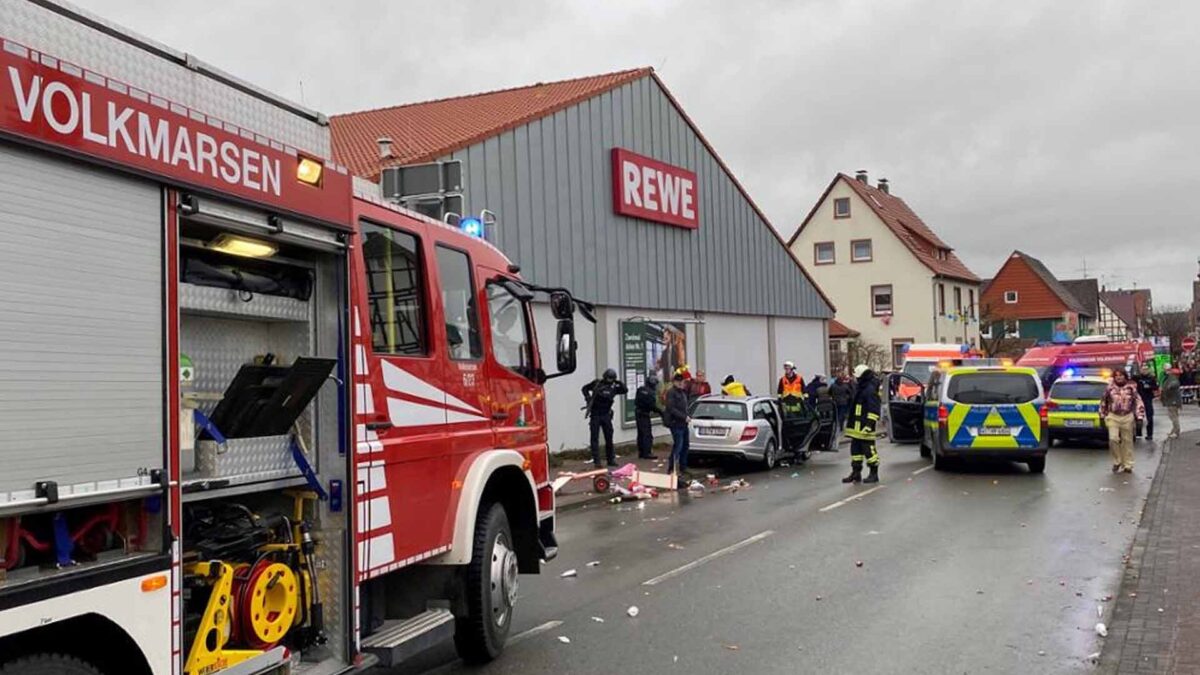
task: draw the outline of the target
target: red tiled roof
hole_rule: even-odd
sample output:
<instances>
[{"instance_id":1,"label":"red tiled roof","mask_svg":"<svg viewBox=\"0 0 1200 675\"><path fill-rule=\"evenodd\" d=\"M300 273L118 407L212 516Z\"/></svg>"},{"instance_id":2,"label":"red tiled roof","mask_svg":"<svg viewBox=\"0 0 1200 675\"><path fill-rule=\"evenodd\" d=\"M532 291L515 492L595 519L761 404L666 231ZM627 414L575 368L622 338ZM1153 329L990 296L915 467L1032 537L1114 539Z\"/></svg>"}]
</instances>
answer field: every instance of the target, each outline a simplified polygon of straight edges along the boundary
<instances>
[{"instance_id":1,"label":"red tiled roof","mask_svg":"<svg viewBox=\"0 0 1200 675\"><path fill-rule=\"evenodd\" d=\"M835 319L831 319L829 322L829 338L842 338L855 337L860 335L859 332L849 328Z\"/></svg>"},{"instance_id":2,"label":"red tiled roof","mask_svg":"<svg viewBox=\"0 0 1200 675\"><path fill-rule=\"evenodd\" d=\"M356 175L375 180L383 168L431 161L478 142L543 117L652 73L652 69L647 67L587 77L365 111L336 115L330 118L335 161L346 166ZM393 140L391 156L385 159L380 158L376 140L386 136Z\"/></svg>"},{"instance_id":3,"label":"red tiled roof","mask_svg":"<svg viewBox=\"0 0 1200 675\"><path fill-rule=\"evenodd\" d=\"M855 179L840 172L834 179L789 241L789 247L799 235L838 180L844 180L913 254L921 262L937 274L961 280L979 282L980 278L968 269L954 253L952 248L940 239L901 198ZM946 251L944 260L938 257L938 249Z\"/></svg>"}]
</instances>

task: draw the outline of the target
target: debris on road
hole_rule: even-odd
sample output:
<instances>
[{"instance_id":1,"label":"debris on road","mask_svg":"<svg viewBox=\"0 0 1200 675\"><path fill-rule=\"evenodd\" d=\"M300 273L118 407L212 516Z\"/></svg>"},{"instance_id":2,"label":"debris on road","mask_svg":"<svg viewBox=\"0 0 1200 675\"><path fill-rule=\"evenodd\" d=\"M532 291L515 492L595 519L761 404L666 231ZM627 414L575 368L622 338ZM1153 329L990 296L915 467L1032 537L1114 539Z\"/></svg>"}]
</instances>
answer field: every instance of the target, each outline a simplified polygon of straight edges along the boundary
<instances>
[{"instance_id":1,"label":"debris on road","mask_svg":"<svg viewBox=\"0 0 1200 675\"><path fill-rule=\"evenodd\" d=\"M800 477L800 475L798 472L794 472L793 474L792 472L791 478L795 479L796 478Z\"/></svg>"},{"instance_id":2,"label":"debris on road","mask_svg":"<svg viewBox=\"0 0 1200 675\"><path fill-rule=\"evenodd\" d=\"M741 648L737 645L731 644L723 644L723 647L728 650L733 651L739 651L740 649Z\"/></svg>"},{"instance_id":3,"label":"debris on road","mask_svg":"<svg viewBox=\"0 0 1200 675\"><path fill-rule=\"evenodd\" d=\"M560 578L569 578L577 576L577 569L569 569L560 574Z\"/></svg>"},{"instance_id":4,"label":"debris on road","mask_svg":"<svg viewBox=\"0 0 1200 675\"><path fill-rule=\"evenodd\" d=\"M682 546L673 542L669 542L671 543L668 543L667 547L674 550L683 550L686 548Z\"/></svg>"},{"instance_id":5,"label":"debris on road","mask_svg":"<svg viewBox=\"0 0 1200 675\"><path fill-rule=\"evenodd\" d=\"M636 606L630 606L626 612L629 617L634 618L639 615L639 608Z\"/></svg>"},{"instance_id":6,"label":"debris on road","mask_svg":"<svg viewBox=\"0 0 1200 675\"><path fill-rule=\"evenodd\" d=\"M976 592L977 595L983 595L984 593L985 592L981 589L977 589Z\"/></svg>"},{"instance_id":7,"label":"debris on road","mask_svg":"<svg viewBox=\"0 0 1200 675\"><path fill-rule=\"evenodd\" d=\"M1039 656L1045 656L1046 654L1047 653L1043 650L1039 650L1038 653Z\"/></svg>"},{"instance_id":8,"label":"debris on road","mask_svg":"<svg viewBox=\"0 0 1200 675\"><path fill-rule=\"evenodd\" d=\"M604 623L605 621L602 617L593 616L592 615L591 620L598 623Z\"/></svg>"},{"instance_id":9,"label":"debris on road","mask_svg":"<svg viewBox=\"0 0 1200 675\"><path fill-rule=\"evenodd\" d=\"M571 641L569 637L563 636L558 636L558 638L557 638L559 642L565 644L569 644Z\"/></svg>"},{"instance_id":10,"label":"debris on road","mask_svg":"<svg viewBox=\"0 0 1200 675\"><path fill-rule=\"evenodd\" d=\"M822 600L822 596L818 595L815 597L816 601L820 601Z\"/></svg>"},{"instance_id":11,"label":"debris on road","mask_svg":"<svg viewBox=\"0 0 1200 675\"><path fill-rule=\"evenodd\" d=\"M596 560L597 561L591 561L586 564L587 567L596 567L600 565L600 561Z\"/></svg>"},{"instance_id":12,"label":"debris on road","mask_svg":"<svg viewBox=\"0 0 1200 675\"><path fill-rule=\"evenodd\" d=\"M1108 631L1106 625L1102 622L1095 624L1095 632L1101 637L1108 637Z\"/></svg>"},{"instance_id":13,"label":"debris on road","mask_svg":"<svg viewBox=\"0 0 1200 675\"><path fill-rule=\"evenodd\" d=\"M863 567L864 566L864 562L860 560L856 561L855 562L855 566L859 568Z\"/></svg>"}]
</instances>

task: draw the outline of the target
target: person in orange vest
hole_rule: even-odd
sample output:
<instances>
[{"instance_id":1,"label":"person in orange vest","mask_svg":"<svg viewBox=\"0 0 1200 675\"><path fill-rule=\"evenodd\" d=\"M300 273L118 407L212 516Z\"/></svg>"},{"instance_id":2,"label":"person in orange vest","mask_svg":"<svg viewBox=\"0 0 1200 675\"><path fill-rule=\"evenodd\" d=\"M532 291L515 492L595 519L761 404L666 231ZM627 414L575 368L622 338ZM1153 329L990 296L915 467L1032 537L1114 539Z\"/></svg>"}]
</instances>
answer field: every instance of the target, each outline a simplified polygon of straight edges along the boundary
<instances>
[{"instance_id":1,"label":"person in orange vest","mask_svg":"<svg viewBox=\"0 0 1200 675\"><path fill-rule=\"evenodd\" d=\"M784 363L784 374L780 379L777 388L777 397L782 398L792 397L804 399L804 378L796 371L794 362L789 360Z\"/></svg>"}]
</instances>

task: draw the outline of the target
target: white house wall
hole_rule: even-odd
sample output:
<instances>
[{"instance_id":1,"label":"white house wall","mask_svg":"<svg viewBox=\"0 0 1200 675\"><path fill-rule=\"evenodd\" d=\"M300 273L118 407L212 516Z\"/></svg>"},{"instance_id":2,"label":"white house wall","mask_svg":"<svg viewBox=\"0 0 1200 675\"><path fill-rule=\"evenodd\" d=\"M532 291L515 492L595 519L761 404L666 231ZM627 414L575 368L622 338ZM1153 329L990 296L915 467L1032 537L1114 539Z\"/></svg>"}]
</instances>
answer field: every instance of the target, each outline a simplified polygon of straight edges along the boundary
<instances>
[{"instance_id":1,"label":"white house wall","mask_svg":"<svg viewBox=\"0 0 1200 675\"><path fill-rule=\"evenodd\" d=\"M704 326L705 360L704 365L708 377L715 391L719 390L720 382L728 375L733 375L742 382L755 394L766 392L771 379L772 368L766 347L768 340L768 317L759 317L706 314Z\"/></svg>"},{"instance_id":2,"label":"white house wall","mask_svg":"<svg viewBox=\"0 0 1200 675\"><path fill-rule=\"evenodd\" d=\"M774 384L782 372L781 363L787 360L794 361L799 372L808 380L815 374L829 374L828 355L825 322L815 320L786 318L774 318L774 343L772 351L778 363L771 363L770 392L775 390Z\"/></svg>"}]
</instances>

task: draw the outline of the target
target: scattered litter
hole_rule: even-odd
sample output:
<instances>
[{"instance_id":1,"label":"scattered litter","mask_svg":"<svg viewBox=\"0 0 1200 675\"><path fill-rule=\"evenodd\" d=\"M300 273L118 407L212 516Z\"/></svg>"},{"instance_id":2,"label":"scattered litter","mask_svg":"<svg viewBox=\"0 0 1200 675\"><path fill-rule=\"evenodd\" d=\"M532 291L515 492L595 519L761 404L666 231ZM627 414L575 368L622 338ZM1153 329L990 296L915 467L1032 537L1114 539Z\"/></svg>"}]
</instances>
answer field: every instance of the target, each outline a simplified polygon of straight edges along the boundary
<instances>
[{"instance_id":1,"label":"scattered litter","mask_svg":"<svg viewBox=\"0 0 1200 675\"><path fill-rule=\"evenodd\" d=\"M558 641L565 644L569 644L571 642L570 638L569 638L565 636L558 636Z\"/></svg>"},{"instance_id":2,"label":"scattered litter","mask_svg":"<svg viewBox=\"0 0 1200 675\"><path fill-rule=\"evenodd\" d=\"M859 560L855 562L855 566L859 568L863 567L864 563L863 561Z\"/></svg>"},{"instance_id":3,"label":"scattered litter","mask_svg":"<svg viewBox=\"0 0 1200 675\"><path fill-rule=\"evenodd\" d=\"M797 472L795 472L791 474L791 478L796 478L800 477L800 474Z\"/></svg>"},{"instance_id":4,"label":"scattered litter","mask_svg":"<svg viewBox=\"0 0 1200 675\"><path fill-rule=\"evenodd\" d=\"M790 463L786 461L783 461L779 463L781 468L786 468L790 467Z\"/></svg>"},{"instance_id":5,"label":"scattered litter","mask_svg":"<svg viewBox=\"0 0 1200 675\"><path fill-rule=\"evenodd\" d=\"M703 484L697 480L692 480L688 486L688 491L698 491L703 492L704 488Z\"/></svg>"},{"instance_id":6,"label":"scattered litter","mask_svg":"<svg viewBox=\"0 0 1200 675\"><path fill-rule=\"evenodd\" d=\"M677 663L679 659L678 655L674 655L673 658L673 663Z\"/></svg>"},{"instance_id":7,"label":"scattered litter","mask_svg":"<svg viewBox=\"0 0 1200 675\"><path fill-rule=\"evenodd\" d=\"M1083 593L1079 591L1078 591L1075 593L1076 597L1083 597Z\"/></svg>"},{"instance_id":8,"label":"scattered litter","mask_svg":"<svg viewBox=\"0 0 1200 675\"><path fill-rule=\"evenodd\" d=\"M1066 583L1065 580L1060 580L1059 583L1059 585L1065 587Z\"/></svg>"},{"instance_id":9,"label":"scattered litter","mask_svg":"<svg viewBox=\"0 0 1200 675\"><path fill-rule=\"evenodd\" d=\"M1020 522L1020 526L1021 528L1025 528L1027 527L1026 523L1022 522L1021 524Z\"/></svg>"},{"instance_id":10,"label":"scattered litter","mask_svg":"<svg viewBox=\"0 0 1200 675\"><path fill-rule=\"evenodd\" d=\"M1102 599L1103 602L1108 602L1112 600L1114 596L1110 595L1105 595Z\"/></svg>"},{"instance_id":11,"label":"scattered litter","mask_svg":"<svg viewBox=\"0 0 1200 675\"><path fill-rule=\"evenodd\" d=\"M1130 592L1129 595L1130 598L1135 598L1137 597L1137 593L1135 592Z\"/></svg>"},{"instance_id":12,"label":"scattered litter","mask_svg":"<svg viewBox=\"0 0 1200 675\"><path fill-rule=\"evenodd\" d=\"M1108 631L1106 625L1101 622L1095 625L1095 632L1101 637L1108 637Z\"/></svg>"},{"instance_id":13,"label":"scattered litter","mask_svg":"<svg viewBox=\"0 0 1200 675\"><path fill-rule=\"evenodd\" d=\"M1039 650L1038 653L1039 656L1045 656L1046 652L1043 650Z\"/></svg>"},{"instance_id":14,"label":"scattered litter","mask_svg":"<svg viewBox=\"0 0 1200 675\"><path fill-rule=\"evenodd\" d=\"M629 617L637 617L639 613L639 608L636 606L630 606L626 612Z\"/></svg>"},{"instance_id":15,"label":"scattered litter","mask_svg":"<svg viewBox=\"0 0 1200 675\"><path fill-rule=\"evenodd\" d=\"M605 621L602 617L593 616L592 615L591 620L598 623L604 623Z\"/></svg>"},{"instance_id":16,"label":"scattered litter","mask_svg":"<svg viewBox=\"0 0 1200 675\"><path fill-rule=\"evenodd\" d=\"M1028 584L1026 585L1032 585L1034 584L1034 580L1032 579L1028 579L1026 583Z\"/></svg>"},{"instance_id":17,"label":"scattered litter","mask_svg":"<svg viewBox=\"0 0 1200 675\"><path fill-rule=\"evenodd\" d=\"M1099 492L1114 492L1116 488L1106 487L1101 487L1100 489L1099 487Z\"/></svg>"},{"instance_id":18,"label":"scattered litter","mask_svg":"<svg viewBox=\"0 0 1200 675\"><path fill-rule=\"evenodd\" d=\"M587 567L595 567L601 565L600 561L596 560L597 561L591 561L586 564Z\"/></svg>"},{"instance_id":19,"label":"scattered litter","mask_svg":"<svg viewBox=\"0 0 1200 675\"><path fill-rule=\"evenodd\" d=\"M1102 605L1097 605L1097 617L1099 618L1103 618L1103 609Z\"/></svg>"},{"instance_id":20,"label":"scattered litter","mask_svg":"<svg viewBox=\"0 0 1200 675\"><path fill-rule=\"evenodd\" d=\"M977 589L976 592L977 595L983 595L984 593L985 592L981 589Z\"/></svg>"},{"instance_id":21,"label":"scattered litter","mask_svg":"<svg viewBox=\"0 0 1200 675\"><path fill-rule=\"evenodd\" d=\"M797 567L794 564L792 565L788 565L789 569L793 570Z\"/></svg>"},{"instance_id":22,"label":"scattered litter","mask_svg":"<svg viewBox=\"0 0 1200 675\"><path fill-rule=\"evenodd\" d=\"M738 645L728 644L724 644L723 647L728 650L733 651L737 651L741 649Z\"/></svg>"},{"instance_id":23,"label":"scattered litter","mask_svg":"<svg viewBox=\"0 0 1200 675\"><path fill-rule=\"evenodd\" d=\"M683 550L686 548L682 546L673 542L670 543L668 543L668 548L676 550Z\"/></svg>"},{"instance_id":24,"label":"scattered litter","mask_svg":"<svg viewBox=\"0 0 1200 675\"><path fill-rule=\"evenodd\" d=\"M815 598L816 601L820 601L823 599L822 596L818 595Z\"/></svg>"},{"instance_id":25,"label":"scattered litter","mask_svg":"<svg viewBox=\"0 0 1200 675\"><path fill-rule=\"evenodd\" d=\"M1164 612L1164 608L1161 608L1161 607L1156 610L1160 613L1162 613Z\"/></svg>"},{"instance_id":26,"label":"scattered litter","mask_svg":"<svg viewBox=\"0 0 1200 675\"><path fill-rule=\"evenodd\" d=\"M871 530L866 533L867 536L873 536L881 534L879 531Z\"/></svg>"},{"instance_id":27,"label":"scattered litter","mask_svg":"<svg viewBox=\"0 0 1200 675\"><path fill-rule=\"evenodd\" d=\"M992 480L992 484L994 485L998 485L999 483L999 481L997 480Z\"/></svg>"},{"instance_id":28,"label":"scattered litter","mask_svg":"<svg viewBox=\"0 0 1200 675\"><path fill-rule=\"evenodd\" d=\"M569 569L561 574L560 577L561 578L577 577L577 569Z\"/></svg>"},{"instance_id":29,"label":"scattered litter","mask_svg":"<svg viewBox=\"0 0 1200 675\"><path fill-rule=\"evenodd\" d=\"M1101 653L1100 652L1096 652L1091 654L1086 657L1090 660L1094 661L1099 659L1101 655Z\"/></svg>"},{"instance_id":30,"label":"scattered litter","mask_svg":"<svg viewBox=\"0 0 1200 675\"><path fill-rule=\"evenodd\" d=\"M627 478L632 477L637 470L637 466L632 463L628 463L612 471L611 475L616 478Z\"/></svg>"}]
</instances>

